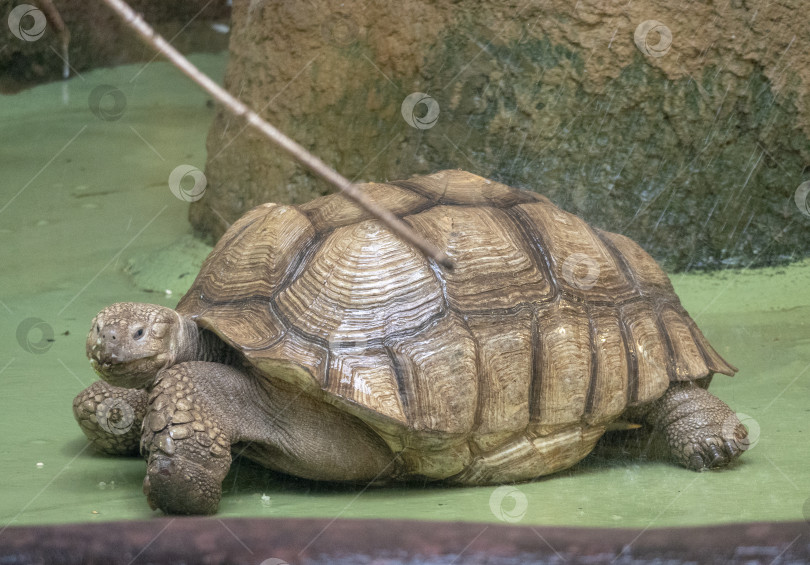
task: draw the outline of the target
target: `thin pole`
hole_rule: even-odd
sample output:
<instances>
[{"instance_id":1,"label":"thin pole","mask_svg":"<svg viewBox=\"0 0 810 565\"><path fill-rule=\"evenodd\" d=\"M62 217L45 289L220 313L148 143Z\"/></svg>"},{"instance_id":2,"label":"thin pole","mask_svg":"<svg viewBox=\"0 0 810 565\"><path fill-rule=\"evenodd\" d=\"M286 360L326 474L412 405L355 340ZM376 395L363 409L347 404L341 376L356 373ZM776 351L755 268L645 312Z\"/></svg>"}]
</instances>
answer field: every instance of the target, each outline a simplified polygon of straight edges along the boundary
<instances>
[{"instance_id":1,"label":"thin pole","mask_svg":"<svg viewBox=\"0 0 810 565\"><path fill-rule=\"evenodd\" d=\"M445 254L389 211L375 203L353 184L303 147L273 126L217 84L202 72L158 34L123 0L102 0L112 9L140 36L143 41L165 56L188 77L200 86L234 115L245 118L248 123L260 131L270 140L307 168L338 189L377 219L384 223L397 236L416 247L426 256L433 259L447 268L452 268L452 262Z\"/></svg>"}]
</instances>

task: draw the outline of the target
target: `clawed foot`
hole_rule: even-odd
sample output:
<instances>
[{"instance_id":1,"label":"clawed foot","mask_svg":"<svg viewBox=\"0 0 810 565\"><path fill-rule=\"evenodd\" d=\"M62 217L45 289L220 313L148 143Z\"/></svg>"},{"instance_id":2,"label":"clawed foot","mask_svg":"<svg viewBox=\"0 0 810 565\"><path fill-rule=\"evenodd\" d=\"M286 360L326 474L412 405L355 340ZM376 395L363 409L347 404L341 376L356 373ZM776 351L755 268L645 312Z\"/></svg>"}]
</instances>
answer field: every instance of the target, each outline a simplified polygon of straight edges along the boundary
<instances>
[{"instance_id":1,"label":"clawed foot","mask_svg":"<svg viewBox=\"0 0 810 565\"><path fill-rule=\"evenodd\" d=\"M73 413L83 432L97 450L112 455L138 455L139 445L141 434L141 425L146 412L147 393L143 390L120 388L101 381L97 381L74 398L73 405Z\"/></svg>"},{"instance_id":2,"label":"clawed foot","mask_svg":"<svg viewBox=\"0 0 810 565\"><path fill-rule=\"evenodd\" d=\"M727 465L741 455L749 446L746 429L732 410L721 400L704 389L686 383L682 385L673 385L656 404L649 417L653 427L663 435L672 457L683 466L698 471L720 467Z\"/></svg>"},{"instance_id":3,"label":"clawed foot","mask_svg":"<svg viewBox=\"0 0 810 565\"><path fill-rule=\"evenodd\" d=\"M144 480L143 488L151 507L172 514L212 514L216 512L222 492L221 484L231 464L230 442L212 412L208 402L195 388L190 368L203 363L182 363L161 372L149 397L148 404L149 412L144 421L141 451L147 456L147 474Z\"/></svg>"},{"instance_id":4,"label":"clawed foot","mask_svg":"<svg viewBox=\"0 0 810 565\"><path fill-rule=\"evenodd\" d=\"M698 471L724 466L729 464L746 450L748 446L746 439L747 431L741 423L737 422L739 427L734 427L734 431L726 436L727 430L721 430L720 434L710 435L710 430L702 430L704 433L702 438L682 448L682 454L679 458L681 464L691 469ZM737 416L732 416L735 420Z\"/></svg>"}]
</instances>

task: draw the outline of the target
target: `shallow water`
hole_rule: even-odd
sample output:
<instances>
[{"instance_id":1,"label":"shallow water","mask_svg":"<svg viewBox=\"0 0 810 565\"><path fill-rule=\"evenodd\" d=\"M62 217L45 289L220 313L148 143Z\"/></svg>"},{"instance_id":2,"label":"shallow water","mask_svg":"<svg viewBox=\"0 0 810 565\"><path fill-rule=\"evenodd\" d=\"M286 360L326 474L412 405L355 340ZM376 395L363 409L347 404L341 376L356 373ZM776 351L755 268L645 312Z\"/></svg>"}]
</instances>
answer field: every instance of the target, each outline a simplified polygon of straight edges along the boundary
<instances>
[{"instance_id":1,"label":"shallow water","mask_svg":"<svg viewBox=\"0 0 810 565\"><path fill-rule=\"evenodd\" d=\"M141 459L118 459L94 454L72 418L72 398L95 379L84 355L84 338L95 313L109 303L130 299L173 306L193 277L195 265L206 249L190 240L186 205L169 191L167 180L174 167L185 164L204 169L206 135L214 110L207 105L207 97L167 64L158 62L91 72L62 84L46 85L3 100L0 109L2 179L0 183L0 263L3 273L0 294L0 377L3 386L0 446L0 529L8 525L146 518L160 514L149 510L140 488L146 465ZM603 447L572 470L538 481L505 489L422 486L351 488L317 484L272 474L247 461L236 461L227 479L219 516L400 518L639 528L744 521L810 519L810 452L807 448L810 412L810 261L782 268L671 277L681 299L717 350L741 370L734 378L716 376L711 390L741 413L755 443L734 468L697 474L665 463L629 457L614 447ZM89 111L88 99L95 88L108 83L123 91L127 104L118 120L102 120ZM206 73L219 79L224 72L225 56L197 56L192 58ZM132 258L136 278L123 271Z\"/></svg>"}]
</instances>

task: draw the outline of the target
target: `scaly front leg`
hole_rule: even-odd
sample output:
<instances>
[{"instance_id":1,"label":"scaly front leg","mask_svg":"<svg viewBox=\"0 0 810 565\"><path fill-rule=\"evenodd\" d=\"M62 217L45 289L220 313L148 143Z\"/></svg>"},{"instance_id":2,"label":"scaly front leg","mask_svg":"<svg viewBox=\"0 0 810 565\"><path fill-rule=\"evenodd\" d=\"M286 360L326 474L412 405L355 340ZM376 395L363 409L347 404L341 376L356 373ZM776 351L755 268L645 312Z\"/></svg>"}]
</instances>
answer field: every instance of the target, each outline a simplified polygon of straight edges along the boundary
<instances>
[{"instance_id":1,"label":"scaly front leg","mask_svg":"<svg viewBox=\"0 0 810 565\"><path fill-rule=\"evenodd\" d=\"M395 473L397 459L382 439L360 420L327 403L319 402L300 391L272 383L269 377L242 369L217 363L193 361L178 364L160 372L149 397L148 412L143 425L142 450L149 460L143 488L151 506L168 513L187 514L210 514L216 511L221 495L221 484L230 467L232 446L271 469L310 479L368 482L385 478Z\"/></svg>"},{"instance_id":2,"label":"scaly front leg","mask_svg":"<svg viewBox=\"0 0 810 565\"><path fill-rule=\"evenodd\" d=\"M97 381L77 395L73 402L73 414L84 434L98 451L112 455L137 455L139 451L139 442L141 434L141 425L146 412L147 394L145 390L116 387L103 381Z\"/></svg>"},{"instance_id":3,"label":"scaly front leg","mask_svg":"<svg viewBox=\"0 0 810 565\"><path fill-rule=\"evenodd\" d=\"M169 368L159 373L148 400L148 413L144 421L141 449L147 460L147 472L143 487L150 506L174 514L212 514L216 512L222 492L221 484L228 472L231 462L231 433L218 415L218 410L211 398L196 387L195 381L212 377L216 381L238 371L230 367L213 363L187 362Z\"/></svg>"}]
</instances>

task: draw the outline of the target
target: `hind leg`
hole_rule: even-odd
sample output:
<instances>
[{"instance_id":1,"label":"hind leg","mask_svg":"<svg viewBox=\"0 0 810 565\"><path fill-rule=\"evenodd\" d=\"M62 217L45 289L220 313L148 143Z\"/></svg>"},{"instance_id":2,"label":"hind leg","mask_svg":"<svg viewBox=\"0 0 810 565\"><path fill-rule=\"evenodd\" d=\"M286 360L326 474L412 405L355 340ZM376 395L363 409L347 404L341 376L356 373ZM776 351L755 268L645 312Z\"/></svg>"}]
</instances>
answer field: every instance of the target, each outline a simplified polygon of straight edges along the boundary
<instances>
[{"instance_id":1,"label":"hind leg","mask_svg":"<svg viewBox=\"0 0 810 565\"><path fill-rule=\"evenodd\" d=\"M98 451L112 455L138 455L141 435L141 426L146 410L147 393L143 390L122 388L111 385L103 381L97 381L76 396L73 402L73 414L82 431Z\"/></svg>"},{"instance_id":2,"label":"hind leg","mask_svg":"<svg viewBox=\"0 0 810 565\"><path fill-rule=\"evenodd\" d=\"M698 471L727 465L748 448L747 431L730 407L705 389L691 383L678 383L671 385L662 397L650 405L628 410L627 419L643 422L650 426L655 434L661 437L670 457L683 466Z\"/></svg>"}]
</instances>

